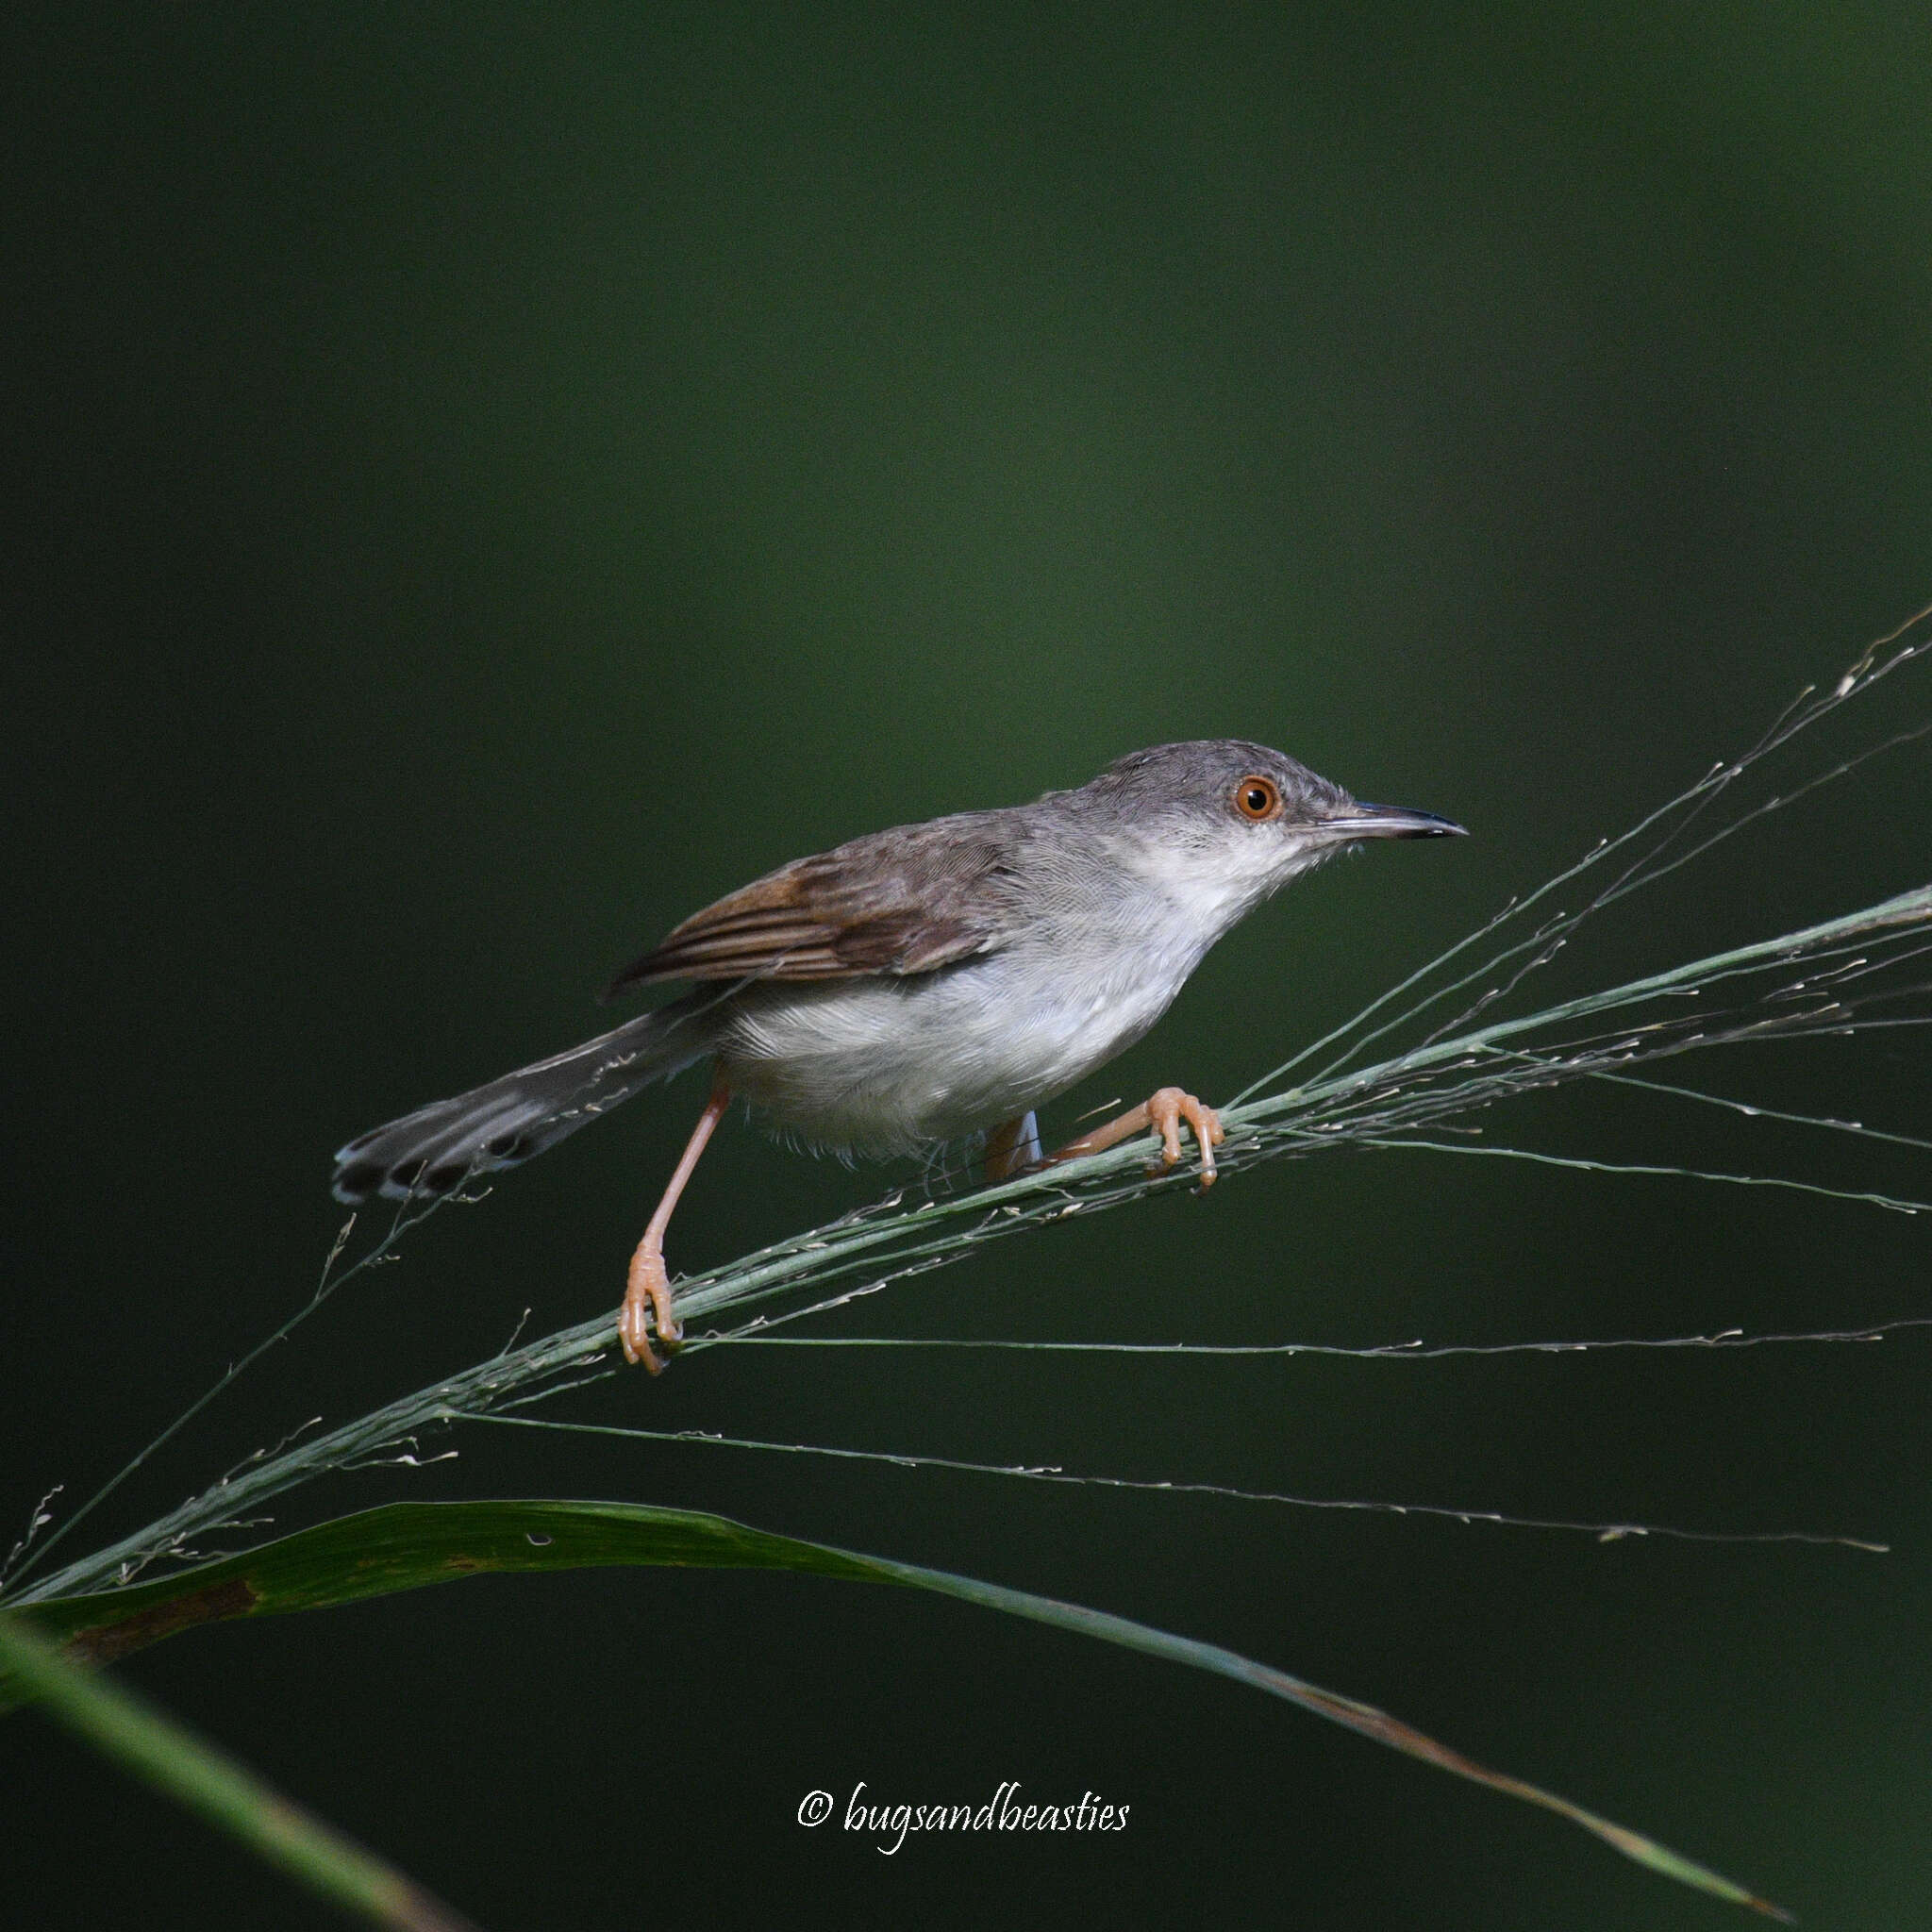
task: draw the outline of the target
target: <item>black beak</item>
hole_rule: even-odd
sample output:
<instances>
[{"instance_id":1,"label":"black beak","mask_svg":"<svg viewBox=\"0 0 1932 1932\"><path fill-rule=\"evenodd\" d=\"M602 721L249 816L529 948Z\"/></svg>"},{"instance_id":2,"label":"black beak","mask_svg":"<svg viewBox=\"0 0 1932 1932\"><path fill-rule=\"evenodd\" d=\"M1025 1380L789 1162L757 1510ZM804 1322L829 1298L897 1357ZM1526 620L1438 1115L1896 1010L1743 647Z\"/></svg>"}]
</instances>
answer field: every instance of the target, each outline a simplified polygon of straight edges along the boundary
<instances>
[{"instance_id":1,"label":"black beak","mask_svg":"<svg viewBox=\"0 0 1932 1932\"><path fill-rule=\"evenodd\" d=\"M1322 828L1341 841L1374 838L1396 838L1405 839L1467 835L1464 827L1443 817L1428 812L1357 802L1346 812L1321 820Z\"/></svg>"}]
</instances>

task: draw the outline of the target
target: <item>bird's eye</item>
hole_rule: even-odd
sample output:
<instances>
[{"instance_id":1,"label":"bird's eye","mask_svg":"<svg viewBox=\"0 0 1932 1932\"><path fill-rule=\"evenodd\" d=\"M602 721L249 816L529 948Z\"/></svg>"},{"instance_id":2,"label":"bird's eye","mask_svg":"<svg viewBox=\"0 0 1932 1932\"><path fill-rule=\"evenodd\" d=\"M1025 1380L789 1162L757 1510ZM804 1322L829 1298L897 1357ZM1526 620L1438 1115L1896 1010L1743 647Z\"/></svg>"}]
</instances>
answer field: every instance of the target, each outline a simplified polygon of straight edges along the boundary
<instances>
[{"instance_id":1,"label":"bird's eye","mask_svg":"<svg viewBox=\"0 0 1932 1932\"><path fill-rule=\"evenodd\" d=\"M1257 823L1276 817L1281 808L1281 799L1278 788L1272 779L1259 775L1250 775L1242 779L1233 792L1233 802L1237 810L1246 819Z\"/></svg>"}]
</instances>

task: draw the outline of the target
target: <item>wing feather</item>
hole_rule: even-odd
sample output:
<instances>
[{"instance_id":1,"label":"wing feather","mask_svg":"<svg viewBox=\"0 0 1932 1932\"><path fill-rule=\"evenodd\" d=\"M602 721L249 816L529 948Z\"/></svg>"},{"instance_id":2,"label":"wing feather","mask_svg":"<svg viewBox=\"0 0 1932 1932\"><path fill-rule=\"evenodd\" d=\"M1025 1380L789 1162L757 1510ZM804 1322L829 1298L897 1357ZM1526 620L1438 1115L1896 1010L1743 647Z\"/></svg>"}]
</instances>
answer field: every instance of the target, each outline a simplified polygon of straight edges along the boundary
<instances>
[{"instance_id":1,"label":"wing feather","mask_svg":"<svg viewBox=\"0 0 1932 1932\"><path fill-rule=\"evenodd\" d=\"M1022 811L997 811L961 815L872 835L780 868L693 915L613 979L604 996L661 980L770 979L799 981L929 973L1001 946L1014 923L1010 886L1027 828Z\"/></svg>"}]
</instances>

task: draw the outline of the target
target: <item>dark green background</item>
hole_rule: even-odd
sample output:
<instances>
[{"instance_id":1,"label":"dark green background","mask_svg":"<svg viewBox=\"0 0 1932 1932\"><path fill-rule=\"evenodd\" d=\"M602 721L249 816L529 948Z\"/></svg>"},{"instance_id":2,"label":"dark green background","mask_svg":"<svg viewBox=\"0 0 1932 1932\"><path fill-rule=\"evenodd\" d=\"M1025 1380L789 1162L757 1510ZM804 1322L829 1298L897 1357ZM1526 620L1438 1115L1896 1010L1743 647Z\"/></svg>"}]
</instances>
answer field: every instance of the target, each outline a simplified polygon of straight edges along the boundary
<instances>
[{"instance_id":1,"label":"dark green background","mask_svg":"<svg viewBox=\"0 0 1932 1932\"><path fill-rule=\"evenodd\" d=\"M1932 593L1932 178L1923 8L1751 7L1110 9L58 9L8 28L3 123L12 982L5 1511L83 1494L305 1295L336 1226L325 1155L350 1132L592 1031L603 976L691 908L776 862L874 826L1075 783L1128 747L1208 732L1268 739L1368 795L1453 813L1478 836L1330 868L1225 943L1152 1040L1055 1117L1175 1077L1217 1097L1671 791ZM1929 1887L1924 1342L1876 1347L1401 1365L724 1350L572 1400L578 1415L818 1442L1573 1517L1849 1531L1896 1541L1893 1557L1588 1540L679 1448L466 1434L457 1463L339 1479L280 1519L388 1496L527 1491L668 1501L1102 1605L1305 1672L1650 1831L1838 1928L1920 1924ZM939 1603L786 1579L638 1574L500 1581L178 1642L126 1674L494 1927L803 1921L1704 1927L1726 1918L1561 1826L1226 1686ZM1927 1224L1802 1198L1389 1153L1283 1166L1021 1241L848 1311L845 1332L1370 1343L1831 1325L1924 1309ZM497 1346L525 1307L548 1328L603 1307L700 1097L687 1081L431 1224L206 1418L117 1511L129 1527L311 1413L341 1419ZM8 1894L24 1924L326 1924L280 1883L27 1718L4 1738ZM1919 747L1748 841L1576 951L1574 982L1668 964L1924 881L1929 785ZM1491 1118L1498 1139L1926 1191L1926 1170L1704 1110L1691 1120L1597 1091ZM880 1177L799 1160L734 1124L678 1216L673 1262L708 1266L876 1192ZM975 1803L1012 1777L1037 1799L1129 1802L1124 1836L910 1843L895 1859L792 1817L807 1790ZM1713 1090L1924 1131L1925 1049L1903 1032L1695 1067ZM1924 675L1847 720L1840 749L1932 711Z\"/></svg>"}]
</instances>

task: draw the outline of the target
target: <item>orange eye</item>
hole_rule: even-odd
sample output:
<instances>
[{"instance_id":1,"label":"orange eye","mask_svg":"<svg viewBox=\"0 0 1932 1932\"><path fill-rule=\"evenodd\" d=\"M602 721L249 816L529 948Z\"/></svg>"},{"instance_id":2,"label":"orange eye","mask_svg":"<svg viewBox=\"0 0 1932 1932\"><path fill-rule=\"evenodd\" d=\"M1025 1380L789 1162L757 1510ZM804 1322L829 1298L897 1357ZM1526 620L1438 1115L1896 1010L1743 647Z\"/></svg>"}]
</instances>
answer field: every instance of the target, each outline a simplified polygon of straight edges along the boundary
<instances>
[{"instance_id":1,"label":"orange eye","mask_svg":"<svg viewBox=\"0 0 1932 1932\"><path fill-rule=\"evenodd\" d=\"M1233 802L1237 810L1245 818L1255 823L1273 819L1281 810L1281 798L1277 786L1268 777L1257 774L1244 777L1235 789Z\"/></svg>"}]
</instances>

